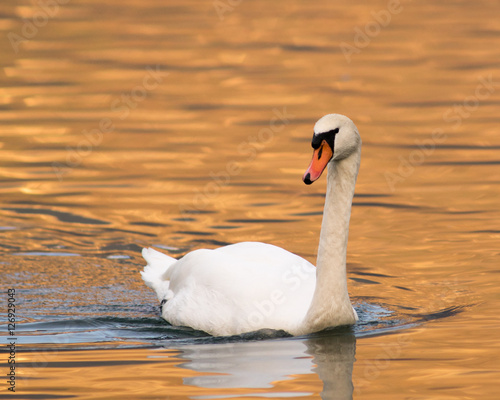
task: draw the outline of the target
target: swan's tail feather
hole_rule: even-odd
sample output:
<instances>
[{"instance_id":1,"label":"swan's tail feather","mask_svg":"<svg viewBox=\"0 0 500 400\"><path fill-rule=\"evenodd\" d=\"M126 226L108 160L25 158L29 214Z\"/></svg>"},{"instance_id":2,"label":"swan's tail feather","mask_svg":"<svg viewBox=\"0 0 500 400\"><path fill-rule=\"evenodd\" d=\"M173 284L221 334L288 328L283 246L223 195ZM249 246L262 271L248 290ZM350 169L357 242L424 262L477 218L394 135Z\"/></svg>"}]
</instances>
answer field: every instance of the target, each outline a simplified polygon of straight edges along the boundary
<instances>
[{"instance_id":1,"label":"swan's tail feather","mask_svg":"<svg viewBox=\"0 0 500 400\"><path fill-rule=\"evenodd\" d=\"M141 272L142 278L147 286L154 290L156 293L160 302L166 298L168 301L169 281L170 276L169 269L177 260L151 248L144 248L142 251L143 258L147 261L147 264Z\"/></svg>"}]
</instances>

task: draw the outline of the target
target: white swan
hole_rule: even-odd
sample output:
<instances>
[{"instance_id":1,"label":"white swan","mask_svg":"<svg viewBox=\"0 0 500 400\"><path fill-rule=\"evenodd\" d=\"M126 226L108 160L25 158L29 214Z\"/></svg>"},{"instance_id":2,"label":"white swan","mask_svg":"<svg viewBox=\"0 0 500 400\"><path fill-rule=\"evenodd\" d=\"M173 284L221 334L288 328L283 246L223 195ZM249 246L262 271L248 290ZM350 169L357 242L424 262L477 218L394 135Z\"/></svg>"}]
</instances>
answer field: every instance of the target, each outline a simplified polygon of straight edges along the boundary
<instances>
[{"instance_id":1,"label":"white swan","mask_svg":"<svg viewBox=\"0 0 500 400\"><path fill-rule=\"evenodd\" d=\"M314 182L328 165L327 189L316 267L301 257L273 245L255 242L246 242L230 245L213 250L201 249L190 252L178 260L152 249L143 249L142 255L148 264L141 273L145 284L155 291L162 306L162 317L172 325L192 327L215 336L234 335L266 328L286 331L295 336L319 331L329 327L354 324L358 317L350 302L347 286L346 271L346 254L350 216L355 185L360 163L361 141L357 128L349 118L338 114L328 114L316 122L312 142L313 158L303 178L306 185Z\"/></svg>"}]
</instances>

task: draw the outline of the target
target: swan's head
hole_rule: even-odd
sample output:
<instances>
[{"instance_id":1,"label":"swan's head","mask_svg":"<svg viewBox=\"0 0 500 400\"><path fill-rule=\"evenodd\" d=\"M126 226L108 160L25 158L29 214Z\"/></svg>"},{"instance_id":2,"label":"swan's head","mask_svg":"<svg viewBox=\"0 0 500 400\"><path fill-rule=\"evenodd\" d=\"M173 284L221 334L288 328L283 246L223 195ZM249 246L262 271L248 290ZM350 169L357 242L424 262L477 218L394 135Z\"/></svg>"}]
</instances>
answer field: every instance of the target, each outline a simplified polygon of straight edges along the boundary
<instances>
[{"instance_id":1,"label":"swan's head","mask_svg":"<svg viewBox=\"0 0 500 400\"><path fill-rule=\"evenodd\" d=\"M345 116L338 114L328 114L319 119L314 126L314 131L312 141L312 146L314 150L313 157L311 162L303 177L303 181L308 185L318 179L330 161L334 162L339 161L348 157L361 147L361 139L358 131L352 120Z\"/></svg>"}]
</instances>

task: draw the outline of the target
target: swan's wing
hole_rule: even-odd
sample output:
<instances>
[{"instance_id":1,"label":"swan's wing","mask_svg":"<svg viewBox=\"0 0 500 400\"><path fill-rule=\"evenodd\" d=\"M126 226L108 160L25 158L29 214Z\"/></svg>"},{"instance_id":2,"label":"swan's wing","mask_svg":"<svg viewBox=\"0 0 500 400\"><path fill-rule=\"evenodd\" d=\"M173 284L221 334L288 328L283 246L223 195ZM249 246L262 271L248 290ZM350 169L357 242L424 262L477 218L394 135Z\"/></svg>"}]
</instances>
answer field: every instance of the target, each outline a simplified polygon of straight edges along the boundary
<instances>
[{"instance_id":1,"label":"swan's wing","mask_svg":"<svg viewBox=\"0 0 500 400\"><path fill-rule=\"evenodd\" d=\"M315 267L306 260L278 247L262 243L245 242L210 250L196 250L186 255L169 269L170 279L170 289L173 293L173 297L163 308L163 315L166 320L175 325L186 325L216 335L228 335L268 328L292 331L293 327L302 321L311 302L315 284Z\"/></svg>"}]
</instances>

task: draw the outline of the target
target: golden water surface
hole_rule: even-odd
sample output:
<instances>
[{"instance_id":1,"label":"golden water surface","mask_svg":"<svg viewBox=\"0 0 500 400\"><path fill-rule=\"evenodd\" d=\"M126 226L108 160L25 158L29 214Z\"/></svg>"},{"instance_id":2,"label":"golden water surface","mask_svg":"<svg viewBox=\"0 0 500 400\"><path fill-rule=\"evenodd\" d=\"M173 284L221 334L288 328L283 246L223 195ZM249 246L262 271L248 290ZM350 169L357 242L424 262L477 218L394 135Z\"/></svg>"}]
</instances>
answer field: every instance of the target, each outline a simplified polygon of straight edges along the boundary
<instances>
[{"instance_id":1,"label":"golden water surface","mask_svg":"<svg viewBox=\"0 0 500 400\"><path fill-rule=\"evenodd\" d=\"M500 199L500 46L499 3L495 1L316 1L210 0L166 1L24 0L0 4L0 189L3 201L0 213L2 294L16 288L18 342L16 393L7 392L8 383L2 378L0 398L153 399L260 398L397 399L497 399L500 376L499 315ZM155 245L174 257L193 249L253 240L279 245L314 262L323 208L325 178L308 187L300 179L312 154L310 143L314 121L331 111L347 115L357 124L363 140L362 161L351 220L348 255L349 291L365 322L357 331L258 341L202 342L165 333L154 294L140 281L141 247ZM5 309L2 319L3 348L8 338ZM97 326L72 335L75 324ZM2 377L8 371L7 356L1 356ZM148 324L148 339L137 333Z\"/></svg>"}]
</instances>

